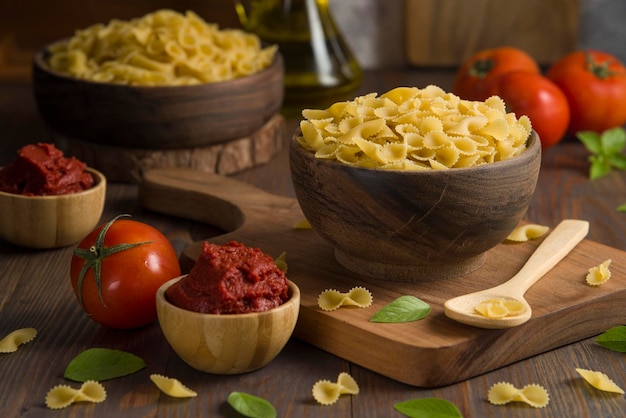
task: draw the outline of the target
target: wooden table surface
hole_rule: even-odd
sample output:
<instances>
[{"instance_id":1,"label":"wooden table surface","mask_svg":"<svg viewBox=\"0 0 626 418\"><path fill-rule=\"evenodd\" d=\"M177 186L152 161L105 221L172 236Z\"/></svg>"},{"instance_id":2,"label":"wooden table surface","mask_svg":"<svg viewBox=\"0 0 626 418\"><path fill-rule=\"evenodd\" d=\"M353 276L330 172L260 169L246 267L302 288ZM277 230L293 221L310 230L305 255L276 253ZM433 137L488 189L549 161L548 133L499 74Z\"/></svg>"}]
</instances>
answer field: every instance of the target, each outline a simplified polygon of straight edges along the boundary
<instances>
[{"instance_id":1,"label":"wooden table surface","mask_svg":"<svg viewBox=\"0 0 626 418\"><path fill-rule=\"evenodd\" d=\"M0 241L0 338L18 328L33 327L38 330L37 338L14 353L0 355L0 417L167 417L239 417L225 401L232 391L247 392L267 399L275 406L280 417L401 417L393 408L396 403L418 398L435 397L453 402L465 417L623 417L626 410L626 397L596 390L581 380L574 369L579 367L606 372L621 388L626 388L625 355L602 348L592 338L551 351L457 384L438 388L418 388L399 383L327 353L294 338L271 364L256 372L234 376L215 376L196 371L182 362L166 343L157 323L132 331L118 331L103 328L86 317L75 300L69 281L69 262L73 247L46 251L22 249ZM578 218L590 221L590 239L622 250L626 250L626 214L617 212L616 207L626 202L626 173L613 172L605 178L593 182L588 179L587 152L577 141L569 140L544 152L537 192L525 218L532 222L554 226L563 218ZM63 380L63 371L70 360L82 351L93 347L113 348L135 353L147 362L147 368L131 376L103 382L109 397L101 404L78 404L56 411L47 410L43 400L50 389L59 384L77 384ZM49 135L36 110L29 84L0 84L0 166L10 160L22 144L49 140ZM103 221L122 213L130 213L134 218L154 225L165 233L180 253L188 244L220 233L213 227L159 214L140 207L137 198L137 186L129 184L109 184ZM401 85L422 87L433 83L450 90L452 73L411 69L404 71L367 72L359 93L382 92ZM293 197L285 149L268 164L231 176L275 194ZM489 388L499 381L508 381L519 388L534 382L543 386L550 392L550 404L542 410L519 403L493 407L486 399ZM340 372L350 372L361 388L357 396L343 396L333 406L320 406L311 397L311 387L319 379L334 380ZM171 399L160 392L148 379L153 372L177 378L198 392L198 398ZM293 130L298 120L289 118L288 129ZM585 318L571 318L573 323ZM382 351L386 347L370 347Z\"/></svg>"}]
</instances>

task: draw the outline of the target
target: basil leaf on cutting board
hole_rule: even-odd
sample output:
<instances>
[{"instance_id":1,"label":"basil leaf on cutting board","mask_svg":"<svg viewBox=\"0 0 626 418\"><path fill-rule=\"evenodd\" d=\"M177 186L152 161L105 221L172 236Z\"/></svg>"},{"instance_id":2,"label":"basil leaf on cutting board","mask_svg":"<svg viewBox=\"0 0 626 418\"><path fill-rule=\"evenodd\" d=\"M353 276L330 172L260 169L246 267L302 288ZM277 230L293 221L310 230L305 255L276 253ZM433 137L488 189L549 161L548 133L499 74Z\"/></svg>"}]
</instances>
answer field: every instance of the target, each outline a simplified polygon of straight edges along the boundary
<instances>
[{"instance_id":1,"label":"basil leaf on cutting board","mask_svg":"<svg viewBox=\"0 0 626 418\"><path fill-rule=\"evenodd\" d=\"M385 306L370 318L370 322L389 323L399 323L416 321L424 318L430 313L431 309L430 305L416 297L408 295L405 295L398 298Z\"/></svg>"}]
</instances>

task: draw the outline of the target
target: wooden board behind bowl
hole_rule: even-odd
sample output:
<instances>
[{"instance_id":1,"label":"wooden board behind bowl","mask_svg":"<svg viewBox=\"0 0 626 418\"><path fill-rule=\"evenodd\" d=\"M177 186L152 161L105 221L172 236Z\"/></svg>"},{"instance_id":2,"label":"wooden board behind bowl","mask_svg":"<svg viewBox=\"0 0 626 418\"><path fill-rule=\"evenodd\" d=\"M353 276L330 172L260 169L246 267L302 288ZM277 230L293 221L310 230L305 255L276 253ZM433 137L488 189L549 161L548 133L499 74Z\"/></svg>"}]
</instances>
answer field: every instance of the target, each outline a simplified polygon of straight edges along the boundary
<instances>
[{"instance_id":1,"label":"wooden board behind bowl","mask_svg":"<svg viewBox=\"0 0 626 418\"><path fill-rule=\"evenodd\" d=\"M405 53L407 61L411 64L419 66L458 66L472 54L480 50L502 46L513 46L523 49L536 59L541 65L547 65L576 48L578 36L580 0L529 0L519 1L485 0L462 1L454 0L405 0Z\"/></svg>"},{"instance_id":2,"label":"wooden board behind bowl","mask_svg":"<svg viewBox=\"0 0 626 418\"><path fill-rule=\"evenodd\" d=\"M68 155L74 156L90 166L103 172L109 181L136 183L140 182L144 172L155 168L183 167L205 172L221 174L233 174L268 162L283 149L287 123L282 115L276 114L262 127L248 136L221 143L211 145L165 150L130 148L84 141L67 137L53 131L50 133L53 142Z\"/></svg>"},{"instance_id":3,"label":"wooden board behind bowl","mask_svg":"<svg viewBox=\"0 0 626 418\"><path fill-rule=\"evenodd\" d=\"M491 330L475 328L454 322L443 314L443 304L448 298L494 286L510 278L525 262L542 239L518 244L500 244L488 252L485 264L478 270L465 276L452 279L414 283L388 281L360 276L341 267L334 259L333 249L312 230L293 228L304 217L296 199L269 194L250 185L221 176L185 169L165 169L146 172L139 190L140 203L147 209L214 225L231 232L210 240L219 244L236 240L249 246L257 247L275 258L286 251L287 275L301 289L301 311L295 333L296 337L331 353L388 377L411 385L430 387L452 384L558 347L584 339L626 322L626 253L586 239L525 295L533 310L533 317L524 325L504 330ZM400 296L408 294L417 296L431 305L432 311L424 320L400 324L370 323L369 318L385 305ZM368 309L346 308L324 313L317 305L317 297L325 289L334 289L345 292L356 286L365 286L373 293L374 303ZM587 270L609 258L613 278L601 286L591 287L584 282ZM188 272L200 252L201 243L195 243L184 250L181 256L182 269Z\"/></svg>"}]
</instances>

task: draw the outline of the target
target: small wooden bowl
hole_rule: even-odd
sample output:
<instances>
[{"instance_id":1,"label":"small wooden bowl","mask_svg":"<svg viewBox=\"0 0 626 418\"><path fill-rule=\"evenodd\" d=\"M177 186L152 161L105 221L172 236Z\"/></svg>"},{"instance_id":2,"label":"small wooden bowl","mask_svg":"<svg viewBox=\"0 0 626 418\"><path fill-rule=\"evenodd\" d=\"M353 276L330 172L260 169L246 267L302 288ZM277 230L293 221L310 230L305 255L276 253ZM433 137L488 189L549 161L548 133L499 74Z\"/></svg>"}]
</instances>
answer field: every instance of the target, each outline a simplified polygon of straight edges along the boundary
<instances>
[{"instance_id":1,"label":"small wooden bowl","mask_svg":"<svg viewBox=\"0 0 626 418\"><path fill-rule=\"evenodd\" d=\"M33 62L33 89L39 111L44 120L54 130L68 138L97 143L141 149L167 149L190 148L215 144L247 136L259 129L281 109L284 92L283 84L284 68L282 56L278 53L271 66L256 74L228 81L187 86L134 86L86 81L64 75L49 68L47 61L50 54L47 46L35 55Z\"/></svg>"},{"instance_id":2,"label":"small wooden bowl","mask_svg":"<svg viewBox=\"0 0 626 418\"><path fill-rule=\"evenodd\" d=\"M300 299L300 290L293 282L289 281L289 299L283 304L266 312L221 315L200 313L179 308L168 301L165 296L166 290L184 276L165 282L157 291L156 300L158 320L166 339L177 354L188 364L195 369L214 374L238 374L253 371L267 365L283 348L293 333L299 313Z\"/></svg>"},{"instance_id":3,"label":"small wooden bowl","mask_svg":"<svg viewBox=\"0 0 626 418\"><path fill-rule=\"evenodd\" d=\"M290 141L290 167L294 187L301 209L315 231L334 247L337 261L353 272L381 279L412 281L457 277L474 271L483 264L486 251L503 241L517 225L526 211L534 192L541 163L541 148L539 138L534 131L528 139L528 147L523 153L511 159L470 168L418 171L392 171L352 167L338 162L319 159L301 147L296 138L301 134L297 131Z\"/></svg>"},{"instance_id":4,"label":"small wooden bowl","mask_svg":"<svg viewBox=\"0 0 626 418\"><path fill-rule=\"evenodd\" d=\"M0 192L0 235L4 240L19 246L38 249L49 249L63 247L75 244L88 235L98 224L104 208L106 189L106 179L104 175L95 169L87 168L95 180L94 186L87 190L76 193L52 196L26 196L10 193Z\"/></svg>"}]
</instances>

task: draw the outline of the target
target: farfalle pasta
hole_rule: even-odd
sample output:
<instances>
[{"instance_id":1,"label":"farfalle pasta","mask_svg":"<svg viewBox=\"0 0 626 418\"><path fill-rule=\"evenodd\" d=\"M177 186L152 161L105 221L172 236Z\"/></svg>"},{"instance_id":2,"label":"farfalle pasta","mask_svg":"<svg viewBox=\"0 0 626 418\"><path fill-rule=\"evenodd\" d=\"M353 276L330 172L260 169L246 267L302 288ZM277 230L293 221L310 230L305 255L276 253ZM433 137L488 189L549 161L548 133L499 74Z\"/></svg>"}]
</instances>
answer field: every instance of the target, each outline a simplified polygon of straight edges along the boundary
<instances>
[{"instance_id":1,"label":"farfalle pasta","mask_svg":"<svg viewBox=\"0 0 626 418\"><path fill-rule=\"evenodd\" d=\"M492 386L488 393L488 401L494 405L504 405L513 402L523 402L535 408L544 408L549 402L549 394L545 388L537 384L531 384L524 386L521 390L511 384L506 382L499 382Z\"/></svg>"},{"instance_id":2,"label":"farfalle pasta","mask_svg":"<svg viewBox=\"0 0 626 418\"><path fill-rule=\"evenodd\" d=\"M595 388L603 391L621 394L625 393L623 389L622 389L616 384L605 374L601 372L584 369L580 368L576 368L576 370L583 378L586 381Z\"/></svg>"},{"instance_id":3,"label":"farfalle pasta","mask_svg":"<svg viewBox=\"0 0 626 418\"><path fill-rule=\"evenodd\" d=\"M150 377L151 381L163 392L168 395L172 397L183 398L192 397L196 397L197 393L184 385L177 379L167 377L162 375L156 374L151 374Z\"/></svg>"},{"instance_id":4,"label":"farfalle pasta","mask_svg":"<svg viewBox=\"0 0 626 418\"><path fill-rule=\"evenodd\" d=\"M352 306L362 308L368 307L372 304L373 298L370 291L363 287L353 287L350 291L343 293L333 289L328 289L322 292L318 297L318 306L325 311L332 311L344 306Z\"/></svg>"},{"instance_id":5,"label":"farfalle pasta","mask_svg":"<svg viewBox=\"0 0 626 418\"><path fill-rule=\"evenodd\" d=\"M516 242L523 242L539 238L547 233L550 227L536 224L524 224L516 228L507 236L506 240Z\"/></svg>"},{"instance_id":6,"label":"farfalle pasta","mask_svg":"<svg viewBox=\"0 0 626 418\"><path fill-rule=\"evenodd\" d=\"M36 337L37 333L36 328L21 328L23 329L18 329L8 334L0 340L0 353L11 353L17 351L18 347L23 344L27 343L31 341Z\"/></svg>"},{"instance_id":7,"label":"farfalle pasta","mask_svg":"<svg viewBox=\"0 0 626 418\"><path fill-rule=\"evenodd\" d=\"M90 380L83 383L78 389L65 385L58 385L51 389L46 396L45 400L46 406L50 409L61 409L77 402L85 402L98 403L103 402L106 398L106 392L104 387L97 381Z\"/></svg>"},{"instance_id":8,"label":"farfalle pasta","mask_svg":"<svg viewBox=\"0 0 626 418\"><path fill-rule=\"evenodd\" d=\"M379 96L375 93L357 97L352 101L335 103L325 110L305 109L300 126L302 135L298 139L302 147L314 153L317 158L335 160L348 165L370 168L398 170L415 170L460 168L495 162L516 156L526 149L526 142L532 130L530 120L525 116L518 118L512 113L507 113L504 102L497 95L482 102L464 100L435 86L431 85L421 89L414 87L399 87Z\"/></svg>"},{"instance_id":9,"label":"farfalle pasta","mask_svg":"<svg viewBox=\"0 0 626 418\"><path fill-rule=\"evenodd\" d=\"M293 227L295 229L312 229L312 227L310 223L307 219L303 219L303 220L297 222Z\"/></svg>"},{"instance_id":10,"label":"farfalle pasta","mask_svg":"<svg viewBox=\"0 0 626 418\"><path fill-rule=\"evenodd\" d=\"M209 24L191 10L183 14L172 10L162 9L128 21L112 20L107 24L96 24L76 32L68 42L53 45L50 50L49 64L53 69L77 78L100 82L149 86L162 85L185 85L225 81L259 72L272 63L277 50L276 45L263 47L258 36L238 29L228 29L220 30L216 24Z\"/></svg>"},{"instance_id":11,"label":"farfalle pasta","mask_svg":"<svg viewBox=\"0 0 626 418\"><path fill-rule=\"evenodd\" d=\"M502 318L510 316L517 316L522 314L526 311L526 307L522 302L513 299L495 298L496 299L491 299L478 303L475 307L475 311L483 316L491 318Z\"/></svg>"},{"instance_id":12,"label":"farfalle pasta","mask_svg":"<svg viewBox=\"0 0 626 418\"><path fill-rule=\"evenodd\" d=\"M359 386L352 376L345 372L339 374L336 382L332 382L328 380L321 380L315 383L312 389L312 395L317 402L323 405L330 405L335 403L339 399L341 395L346 394L355 395L359 393Z\"/></svg>"},{"instance_id":13,"label":"farfalle pasta","mask_svg":"<svg viewBox=\"0 0 626 418\"><path fill-rule=\"evenodd\" d=\"M608 259L596 266L590 268L586 277L586 283L592 286L597 286L606 282L611 278L611 272L609 268L612 261L611 259Z\"/></svg>"}]
</instances>

